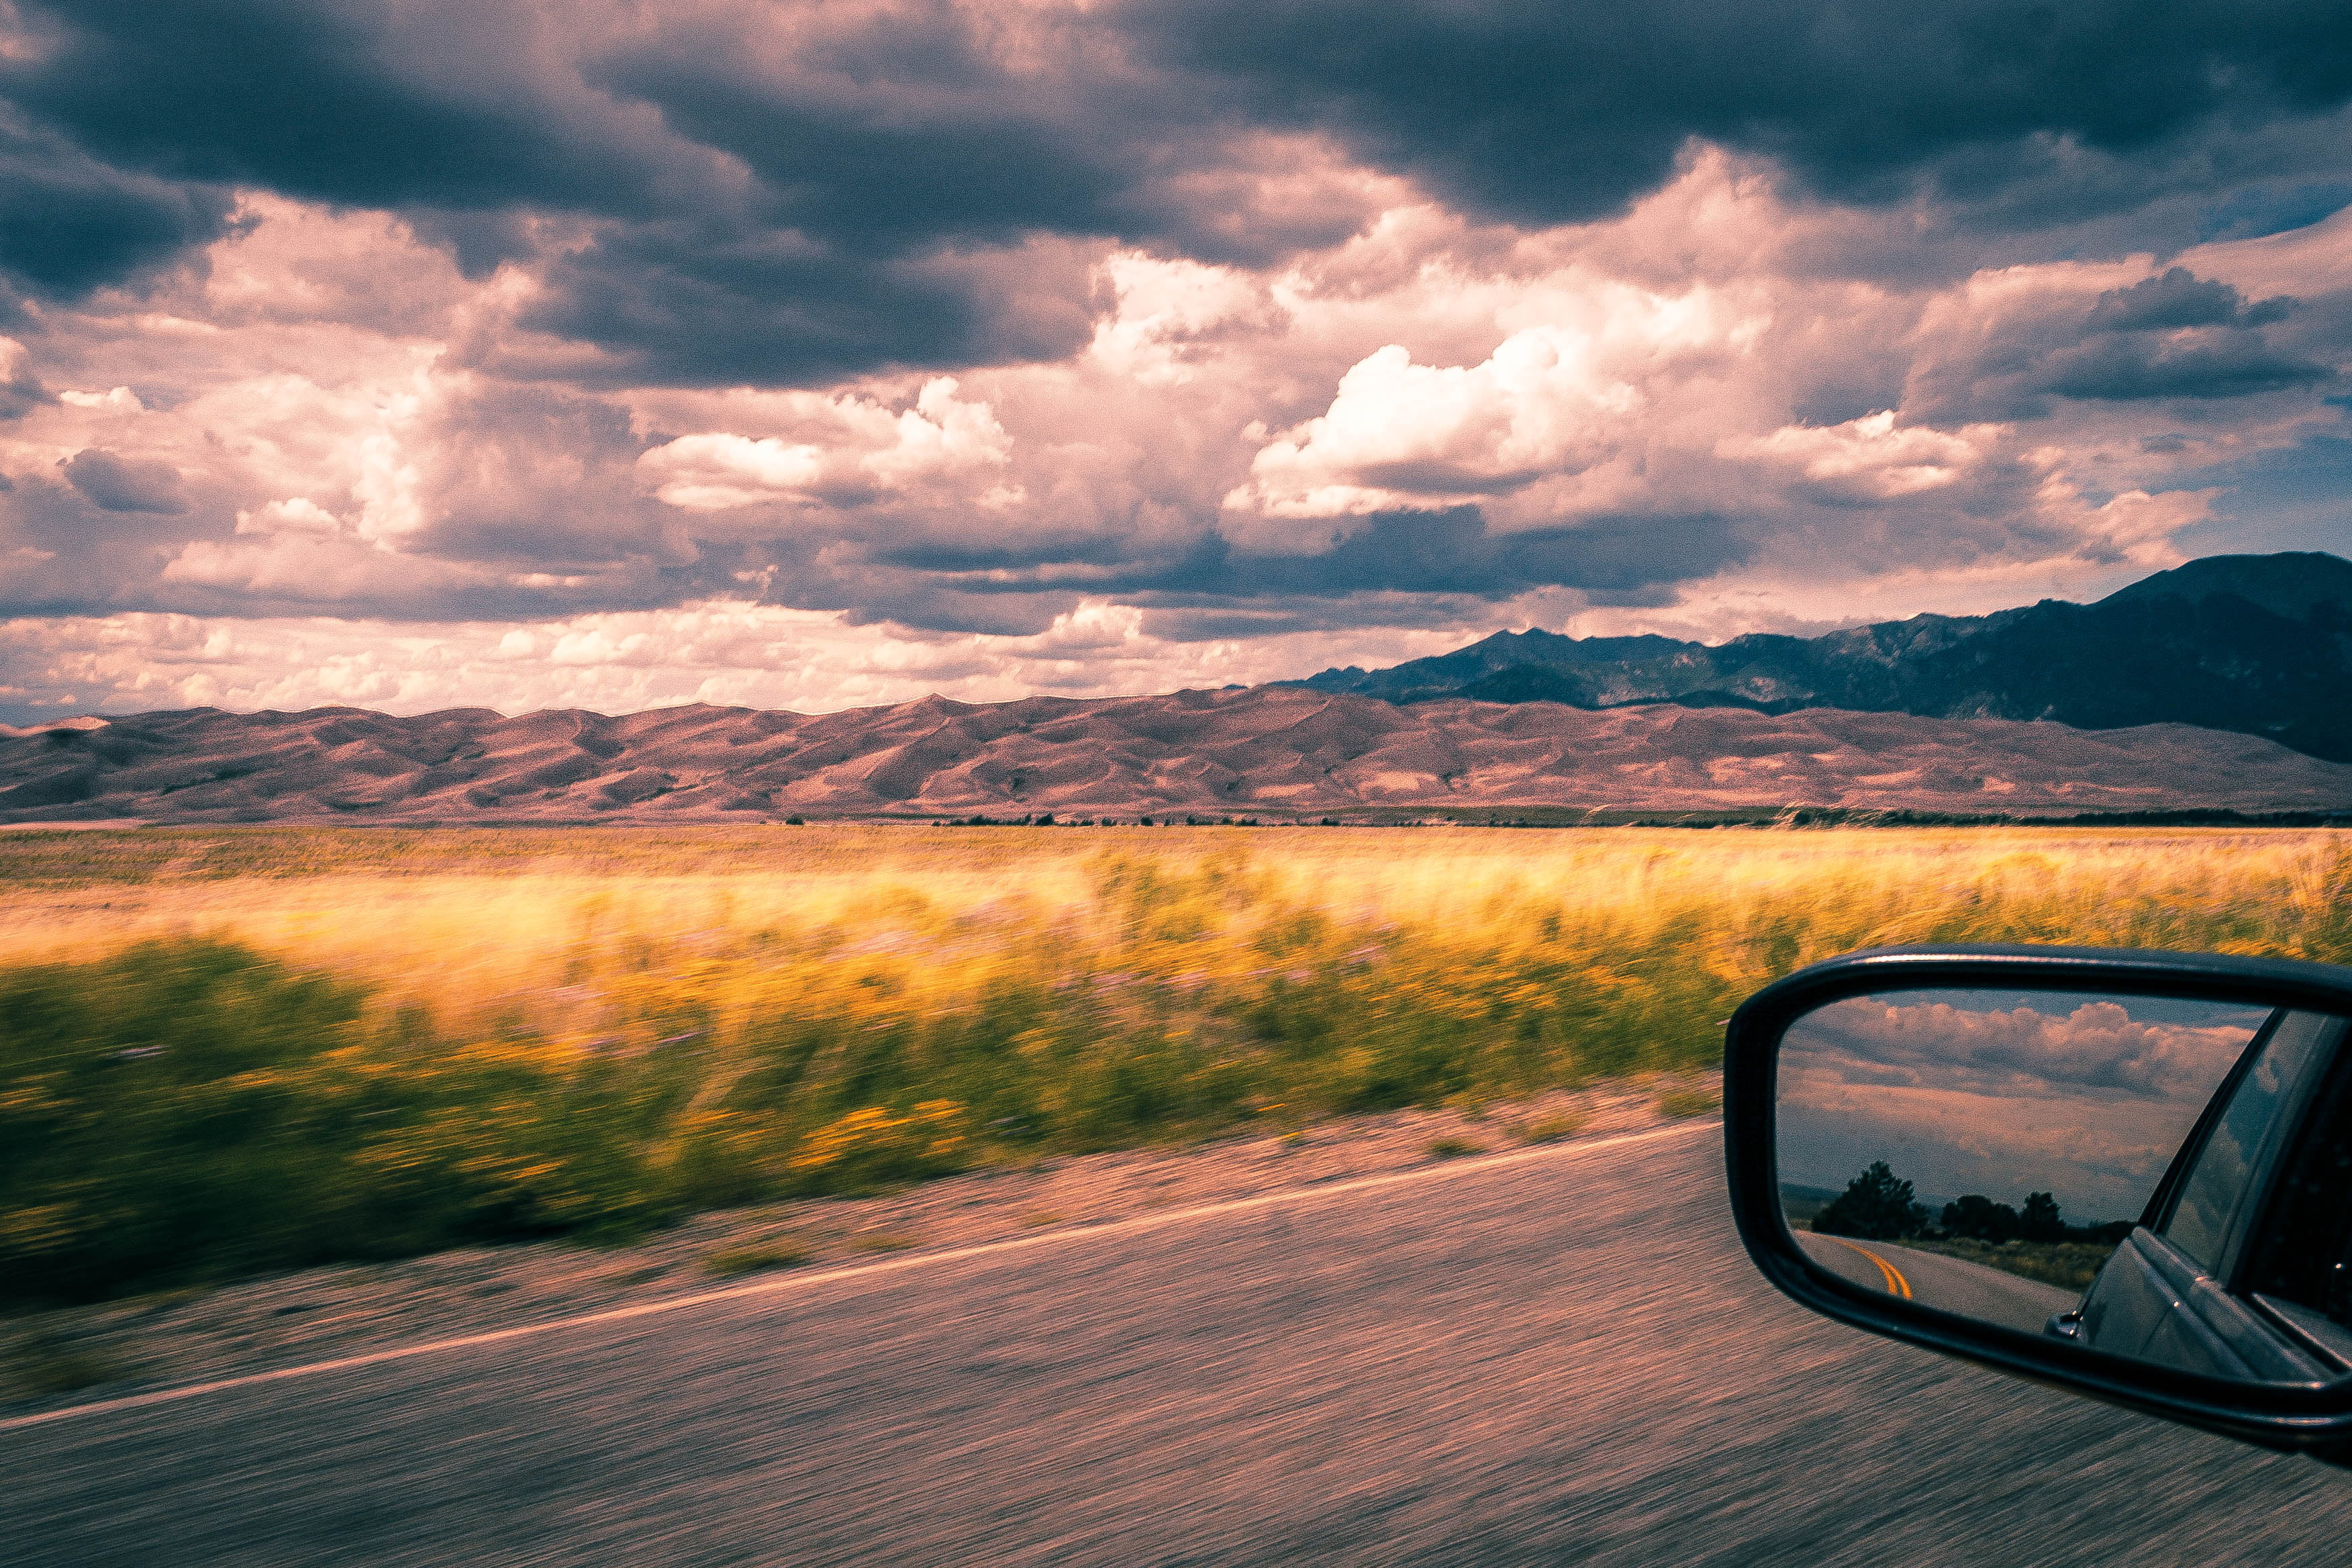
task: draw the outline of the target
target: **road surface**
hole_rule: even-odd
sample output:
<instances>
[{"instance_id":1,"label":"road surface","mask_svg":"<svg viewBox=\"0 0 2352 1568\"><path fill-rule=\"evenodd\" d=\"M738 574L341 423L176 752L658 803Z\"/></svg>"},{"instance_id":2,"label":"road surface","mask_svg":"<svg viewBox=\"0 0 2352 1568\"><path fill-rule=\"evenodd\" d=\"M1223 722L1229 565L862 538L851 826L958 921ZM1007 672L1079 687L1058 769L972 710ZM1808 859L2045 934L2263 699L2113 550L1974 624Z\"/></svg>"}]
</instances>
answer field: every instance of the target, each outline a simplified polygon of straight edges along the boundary
<instances>
[{"instance_id":1,"label":"road surface","mask_svg":"<svg viewBox=\"0 0 2352 1568\"><path fill-rule=\"evenodd\" d=\"M1811 1257L1842 1278L1951 1312L2040 1334L2053 1313L2069 1310L2079 1303L2082 1294L1961 1259L1882 1241L1862 1241L1797 1232L1798 1244Z\"/></svg>"},{"instance_id":2,"label":"road surface","mask_svg":"<svg viewBox=\"0 0 2352 1568\"><path fill-rule=\"evenodd\" d=\"M14 1564L2267 1564L2338 1560L2352 1523L2352 1475L2116 1412L1836 1327L1780 1300L1750 1271L1726 1219L1717 1131L1702 1124L1644 1140L1433 1166L1405 1180L1308 1189L1293 1197L939 1259L902 1256L872 1269L694 1306L0 1430L0 1555Z\"/></svg>"}]
</instances>

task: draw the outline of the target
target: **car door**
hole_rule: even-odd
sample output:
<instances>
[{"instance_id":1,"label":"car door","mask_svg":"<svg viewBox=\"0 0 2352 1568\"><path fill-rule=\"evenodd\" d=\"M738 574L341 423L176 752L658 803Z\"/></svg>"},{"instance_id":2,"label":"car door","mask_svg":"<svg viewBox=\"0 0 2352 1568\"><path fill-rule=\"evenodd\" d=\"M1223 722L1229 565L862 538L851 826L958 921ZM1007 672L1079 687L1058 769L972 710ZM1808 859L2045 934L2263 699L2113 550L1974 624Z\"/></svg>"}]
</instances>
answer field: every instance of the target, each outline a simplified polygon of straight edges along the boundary
<instances>
[{"instance_id":1,"label":"car door","mask_svg":"<svg viewBox=\"0 0 2352 1568\"><path fill-rule=\"evenodd\" d=\"M2096 1348L2211 1375L2262 1382L2319 1382L2337 1374L2335 1359L2244 1288L2263 1195L2273 1189L2274 1173L2293 1153L2344 1023L2323 1015L2281 1011L2259 1034L2151 1200L2142 1224L2118 1247L2074 1311L2053 1321L2052 1331Z\"/></svg>"}]
</instances>

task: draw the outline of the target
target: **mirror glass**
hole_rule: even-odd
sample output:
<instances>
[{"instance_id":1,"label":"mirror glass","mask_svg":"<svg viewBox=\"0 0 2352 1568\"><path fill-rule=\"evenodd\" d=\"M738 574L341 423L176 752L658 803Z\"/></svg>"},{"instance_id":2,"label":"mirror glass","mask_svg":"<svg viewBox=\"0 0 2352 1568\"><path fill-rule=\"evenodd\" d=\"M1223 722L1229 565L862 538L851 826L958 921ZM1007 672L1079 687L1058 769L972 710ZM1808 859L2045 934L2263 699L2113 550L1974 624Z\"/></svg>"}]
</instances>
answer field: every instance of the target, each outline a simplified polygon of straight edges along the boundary
<instances>
[{"instance_id":1,"label":"mirror glass","mask_svg":"<svg viewBox=\"0 0 2352 1568\"><path fill-rule=\"evenodd\" d=\"M2338 1070L2344 1020L2259 1005L2110 994L1946 989L1895 991L1840 1000L1797 1019L1779 1055L1776 1140L1782 1207L1801 1249L1820 1267L1864 1289L2068 1342L2242 1381L2318 1384L2352 1373L2352 1100Z\"/></svg>"}]
</instances>

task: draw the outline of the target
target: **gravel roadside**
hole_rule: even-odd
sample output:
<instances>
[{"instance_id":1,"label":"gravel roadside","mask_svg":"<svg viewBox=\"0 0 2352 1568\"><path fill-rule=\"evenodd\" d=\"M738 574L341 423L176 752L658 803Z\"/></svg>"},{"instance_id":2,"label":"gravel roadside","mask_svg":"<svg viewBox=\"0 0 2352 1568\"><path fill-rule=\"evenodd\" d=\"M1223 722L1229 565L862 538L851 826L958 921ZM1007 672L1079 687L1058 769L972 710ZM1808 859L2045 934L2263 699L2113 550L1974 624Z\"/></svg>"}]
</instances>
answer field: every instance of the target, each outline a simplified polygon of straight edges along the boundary
<instances>
[{"instance_id":1,"label":"gravel roadside","mask_svg":"<svg viewBox=\"0 0 2352 1568\"><path fill-rule=\"evenodd\" d=\"M690 1294L772 1268L835 1265L888 1254L955 1247L1388 1173L1540 1142L1588 1141L1637 1131L1712 1110L1720 1082L1713 1075L1652 1079L1472 1109L1414 1110L1314 1124L1288 1134L1233 1137L1181 1148L1124 1151L996 1166L868 1197L801 1200L700 1215L630 1245L595 1248L558 1241L452 1251L390 1263L344 1266L0 1319L0 1415L16 1415L178 1384L200 1382Z\"/></svg>"}]
</instances>

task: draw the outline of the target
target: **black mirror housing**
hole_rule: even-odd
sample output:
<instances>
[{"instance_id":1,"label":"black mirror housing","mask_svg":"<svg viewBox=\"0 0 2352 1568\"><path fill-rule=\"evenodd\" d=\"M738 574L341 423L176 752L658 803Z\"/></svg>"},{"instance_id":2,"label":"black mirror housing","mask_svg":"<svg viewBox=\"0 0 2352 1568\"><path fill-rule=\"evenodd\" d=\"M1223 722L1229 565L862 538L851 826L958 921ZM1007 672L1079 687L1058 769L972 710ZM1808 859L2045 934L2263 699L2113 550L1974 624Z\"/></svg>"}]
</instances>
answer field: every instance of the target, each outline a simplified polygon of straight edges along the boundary
<instances>
[{"instance_id":1,"label":"black mirror housing","mask_svg":"<svg viewBox=\"0 0 2352 1568\"><path fill-rule=\"evenodd\" d=\"M1852 1326L2111 1403L2272 1448L2309 1452L2339 1463L2352 1454L2352 1376L2319 1383L2271 1384L2235 1382L2069 1342L2061 1331L2041 1334L1949 1312L1894 1292L1874 1290L1825 1268L1801 1247L1782 1205L1776 1120L1780 1046L1797 1020L1838 1002L1890 992L1969 990L2006 993L2100 993L2283 1009L2352 1018L2352 969L2302 962L2128 950L2018 946L1873 949L1809 966L1759 991L1740 1006L1727 1025L1724 1087L1726 1154L1731 1206L1739 1236L1755 1265L1779 1290L1812 1310Z\"/></svg>"}]
</instances>

